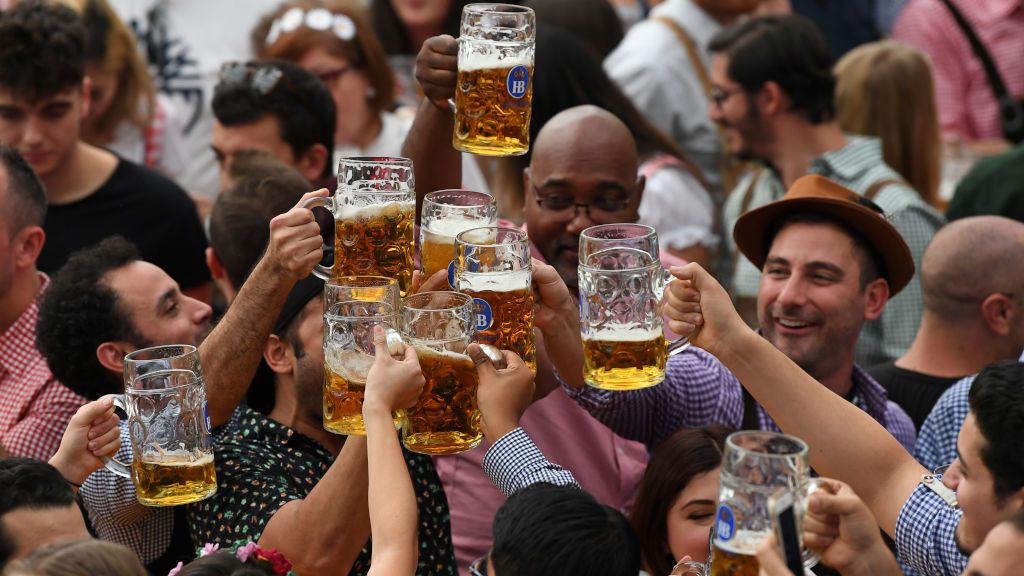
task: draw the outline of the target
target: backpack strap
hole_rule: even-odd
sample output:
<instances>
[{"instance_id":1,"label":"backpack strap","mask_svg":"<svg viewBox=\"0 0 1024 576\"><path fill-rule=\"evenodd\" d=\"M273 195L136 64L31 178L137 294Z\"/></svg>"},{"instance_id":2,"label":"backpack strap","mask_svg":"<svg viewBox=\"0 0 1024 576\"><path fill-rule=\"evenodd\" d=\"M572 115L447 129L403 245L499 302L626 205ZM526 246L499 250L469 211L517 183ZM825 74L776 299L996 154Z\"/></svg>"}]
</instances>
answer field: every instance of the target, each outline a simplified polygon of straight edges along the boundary
<instances>
[{"instance_id":1,"label":"backpack strap","mask_svg":"<svg viewBox=\"0 0 1024 576\"><path fill-rule=\"evenodd\" d=\"M874 199L881 190L887 186L892 185L903 185L910 186L904 181L897 178L886 178L875 181L862 196L868 200L874 201Z\"/></svg>"},{"instance_id":2,"label":"backpack strap","mask_svg":"<svg viewBox=\"0 0 1024 576\"><path fill-rule=\"evenodd\" d=\"M697 46L693 39L678 22L666 16L654 16L653 19L662 23L669 27L678 39L680 43L685 49L709 100L711 95L711 83L709 75Z\"/></svg>"}]
</instances>

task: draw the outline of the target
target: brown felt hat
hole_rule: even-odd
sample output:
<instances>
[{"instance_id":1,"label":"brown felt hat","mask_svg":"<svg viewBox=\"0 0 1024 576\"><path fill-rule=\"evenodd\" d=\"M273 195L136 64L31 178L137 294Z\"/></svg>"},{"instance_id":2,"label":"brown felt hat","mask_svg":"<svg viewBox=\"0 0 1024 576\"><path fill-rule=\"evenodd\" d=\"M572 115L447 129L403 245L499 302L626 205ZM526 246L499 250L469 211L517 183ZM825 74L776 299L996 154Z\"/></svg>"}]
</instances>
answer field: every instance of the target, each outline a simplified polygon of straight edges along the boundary
<instances>
[{"instance_id":1,"label":"brown felt hat","mask_svg":"<svg viewBox=\"0 0 1024 576\"><path fill-rule=\"evenodd\" d=\"M773 226L779 219L793 214L806 213L820 214L836 220L860 234L877 253L884 267L882 274L888 281L891 295L895 295L906 286L913 277L915 268L911 252L900 234L887 220L883 212L871 201L827 178L817 175L808 175L799 178L781 199L750 211L738 219L732 232L738 248L757 268L763 268L773 237L769 236L776 231Z\"/></svg>"}]
</instances>

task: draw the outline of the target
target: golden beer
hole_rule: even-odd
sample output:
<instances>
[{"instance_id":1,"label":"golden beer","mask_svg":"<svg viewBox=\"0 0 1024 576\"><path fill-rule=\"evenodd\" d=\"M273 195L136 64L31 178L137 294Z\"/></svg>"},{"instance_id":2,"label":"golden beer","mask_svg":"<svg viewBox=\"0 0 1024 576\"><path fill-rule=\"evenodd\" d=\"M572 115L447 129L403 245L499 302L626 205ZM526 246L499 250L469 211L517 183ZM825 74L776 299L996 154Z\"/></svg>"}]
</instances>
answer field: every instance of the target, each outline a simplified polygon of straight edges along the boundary
<instances>
[{"instance_id":1,"label":"golden beer","mask_svg":"<svg viewBox=\"0 0 1024 576\"><path fill-rule=\"evenodd\" d=\"M355 350L344 350L326 349L325 354L325 379L323 401L323 427L334 434L353 435L366 435L365 426L361 410L365 391L366 376L374 361L374 356ZM402 414L399 410L393 416L396 428L400 428L402 423Z\"/></svg>"},{"instance_id":2,"label":"golden beer","mask_svg":"<svg viewBox=\"0 0 1024 576\"><path fill-rule=\"evenodd\" d=\"M415 202L393 202L362 207L343 206L335 223L335 260L331 273L334 278L352 275L371 275L391 277L398 280L401 296L406 295L411 286L413 266Z\"/></svg>"},{"instance_id":3,"label":"golden beer","mask_svg":"<svg viewBox=\"0 0 1024 576\"><path fill-rule=\"evenodd\" d=\"M403 431L403 442L409 450L423 454L438 455L459 453L473 448L479 444L482 438L480 430L476 398L478 379L476 368L471 358L463 354L437 350L416 345L416 350L426 383L420 397L415 406L407 411L407 421Z\"/></svg>"},{"instance_id":4,"label":"golden beer","mask_svg":"<svg viewBox=\"0 0 1024 576\"><path fill-rule=\"evenodd\" d=\"M735 542L725 543L716 540L712 547L711 568L711 576L759 576L759 563L755 555L757 546L766 534L762 533L751 533L747 531L737 531Z\"/></svg>"},{"instance_id":5,"label":"golden beer","mask_svg":"<svg viewBox=\"0 0 1024 576\"><path fill-rule=\"evenodd\" d=\"M613 390L628 390L644 388L660 383L664 379L667 356L666 341L661 331L635 330L603 330L588 338L583 339L584 359L584 379L588 385L599 388Z\"/></svg>"},{"instance_id":6,"label":"golden beer","mask_svg":"<svg viewBox=\"0 0 1024 576\"><path fill-rule=\"evenodd\" d=\"M214 494L217 488L214 459L211 453L197 460L193 460L191 453L176 454L170 453L162 456L161 462L142 461L137 456L130 465L138 499L142 504L150 506L169 506L186 504L202 500Z\"/></svg>"},{"instance_id":7,"label":"golden beer","mask_svg":"<svg viewBox=\"0 0 1024 576\"><path fill-rule=\"evenodd\" d=\"M457 219L435 220L421 228L421 261L424 277L428 278L439 270L446 269L455 257L455 237L463 231L481 226L480 220Z\"/></svg>"},{"instance_id":8,"label":"golden beer","mask_svg":"<svg viewBox=\"0 0 1024 576\"><path fill-rule=\"evenodd\" d=\"M460 60L455 97L455 123L453 133L453 146L458 150L475 154L494 156L523 155L529 150L529 132L531 112L533 64L527 61L499 66L487 66L486 60L497 59L484 57L481 62L471 62L465 64Z\"/></svg>"},{"instance_id":9,"label":"golden beer","mask_svg":"<svg viewBox=\"0 0 1024 576\"><path fill-rule=\"evenodd\" d=\"M479 342L492 345L499 349L511 350L519 355L535 375L536 371L536 354L533 331L534 321L534 304L530 271L483 274L461 274L459 281L459 291L487 303L485 307L476 301L477 338Z\"/></svg>"}]
</instances>

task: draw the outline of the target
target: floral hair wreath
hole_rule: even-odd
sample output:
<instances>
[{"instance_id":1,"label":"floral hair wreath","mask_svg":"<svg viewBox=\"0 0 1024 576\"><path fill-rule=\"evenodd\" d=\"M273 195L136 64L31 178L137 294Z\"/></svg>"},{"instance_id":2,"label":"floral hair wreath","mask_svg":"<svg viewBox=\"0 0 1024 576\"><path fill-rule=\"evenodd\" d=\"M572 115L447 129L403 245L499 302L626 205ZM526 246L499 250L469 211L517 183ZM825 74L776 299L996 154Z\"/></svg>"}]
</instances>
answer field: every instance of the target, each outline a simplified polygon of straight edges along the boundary
<instances>
[{"instance_id":1,"label":"floral hair wreath","mask_svg":"<svg viewBox=\"0 0 1024 576\"><path fill-rule=\"evenodd\" d=\"M225 551L233 552L239 561L264 567L269 568L278 576L287 576L291 575L292 564L280 553L275 549L268 550L260 547L254 542L251 541L234 549L225 549ZM220 545L215 543L206 543L199 552L198 557L202 558L220 551ZM182 561L169 571L168 576L177 576L184 566Z\"/></svg>"},{"instance_id":2,"label":"floral hair wreath","mask_svg":"<svg viewBox=\"0 0 1024 576\"><path fill-rule=\"evenodd\" d=\"M350 41L354 38L356 31L355 23L346 15L333 13L327 9L320 7L311 9L307 11L298 7L293 7L273 21L265 41L266 46L274 44L282 34L293 32L302 26L319 31L329 31L342 40Z\"/></svg>"}]
</instances>

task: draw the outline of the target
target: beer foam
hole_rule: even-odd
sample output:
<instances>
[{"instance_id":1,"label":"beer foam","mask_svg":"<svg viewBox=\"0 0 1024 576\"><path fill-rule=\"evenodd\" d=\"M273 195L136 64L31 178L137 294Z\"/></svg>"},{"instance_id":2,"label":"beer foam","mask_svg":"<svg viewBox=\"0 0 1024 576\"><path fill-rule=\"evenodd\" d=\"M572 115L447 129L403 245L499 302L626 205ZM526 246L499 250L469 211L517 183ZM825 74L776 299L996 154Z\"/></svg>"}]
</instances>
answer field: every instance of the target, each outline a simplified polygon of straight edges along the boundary
<instances>
[{"instance_id":1,"label":"beer foam","mask_svg":"<svg viewBox=\"0 0 1024 576\"><path fill-rule=\"evenodd\" d=\"M325 361L329 370L351 383L365 384L368 372L376 357L356 350L344 349L337 349L328 347L325 351Z\"/></svg>"},{"instance_id":2,"label":"beer foam","mask_svg":"<svg viewBox=\"0 0 1024 576\"><path fill-rule=\"evenodd\" d=\"M157 446L151 446L159 450L159 459L152 459L153 454L147 454L141 458L141 463L147 465L158 465L162 467L189 467L200 466L213 463L214 459L212 452L205 454L200 459L195 459L192 451L183 449L168 451L161 449Z\"/></svg>"},{"instance_id":3,"label":"beer foam","mask_svg":"<svg viewBox=\"0 0 1024 576\"><path fill-rule=\"evenodd\" d=\"M418 342L413 345L419 358L426 356L433 356L442 358L455 363L466 363L473 364L472 358L463 353L459 353L447 350L439 350L430 346L444 346L444 341L427 341L423 342Z\"/></svg>"},{"instance_id":4,"label":"beer foam","mask_svg":"<svg viewBox=\"0 0 1024 576\"><path fill-rule=\"evenodd\" d=\"M458 276L458 290L463 291L484 292L482 291L507 292L529 289L532 281L531 270L520 270L512 272L491 272L481 273L461 272Z\"/></svg>"},{"instance_id":5,"label":"beer foam","mask_svg":"<svg viewBox=\"0 0 1024 576\"><path fill-rule=\"evenodd\" d=\"M478 49L483 46L488 46L485 52L476 51L469 54L460 49L458 60L458 69L462 71L472 71L492 69L507 69L521 65L532 69L534 64L522 44L512 43L492 42L473 40L471 44L473 48ZM533 50L531 48L528 53L532 54Z\"/></svg>"},{"instance_id":6,"label":"beer foam","mask_svg":"<svg viewBox=\"0 0 1024 576\"><path fill-rule=\"evenodd\" d=\"M488 225L480 220L463 218L456 216L450 216L445 218L431 221L427 228L430 233L449 238L453 243L455 237L464 231ZM484 243L489 243L493 241L494 235L490 234L490 239L484 239ZM474 238L470 240L476 244L478 239Z\"/></svg>"},{"instance_id":7,"label":"beer foam","mask_svg":"<svg viewBox=\"0 0 1024 576\"><path fill-rule=\"evenodd\" d=\"M728 541L724 541L720 539L715 540L714 545L722 551L738 555L746 555L755 556L757 550L764 539L770 532L746 530L738 530L733 538Z\"/></svg>"},{"instance_id":8,"label":"beer foam","mask_svg":"<svg viewBox=\"0 0 1024 576\"><path fill-rule=\"evenodd\" d=\"M379 216L392 215L396 212L400 212L411 217L415 211L415 201L408 202L389 202L364 206L341 205L338 211L338 219L345 220L352 220L359 219L364 220Z\"/></svg>"},{"instance_id":9,"label":"beer foam","mask_svg":"<svg viewBox=\"0 0 1024 576\"><path fill-rule=\"evenodd\" d=\"M608 328L590 329L590 334L582 336L584 340L616 342L636 342L651 341L659 338L663 338L663 333L661 330L638 328L614 327Z\"/></svg>"}]
</instances>

